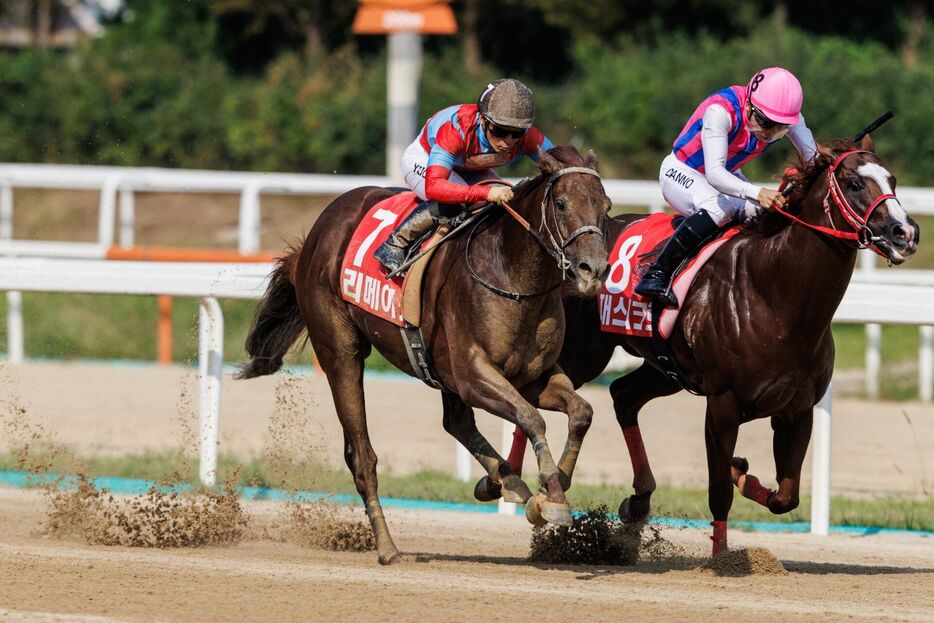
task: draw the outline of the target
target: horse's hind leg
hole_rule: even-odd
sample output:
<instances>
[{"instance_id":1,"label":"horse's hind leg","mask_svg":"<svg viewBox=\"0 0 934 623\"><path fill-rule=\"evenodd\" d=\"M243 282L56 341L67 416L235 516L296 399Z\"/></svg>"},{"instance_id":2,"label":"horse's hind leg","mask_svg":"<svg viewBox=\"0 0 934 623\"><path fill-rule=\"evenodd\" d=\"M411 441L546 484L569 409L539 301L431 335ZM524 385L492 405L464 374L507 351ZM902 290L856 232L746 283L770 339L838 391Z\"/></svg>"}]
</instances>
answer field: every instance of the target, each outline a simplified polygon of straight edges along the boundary
<instances>
[{"instance_id":1,"label":"horse's hind leg","mask_svg":"<svg viewBox=\"0 0 934 623\"><path fill-rule=\"evenodd\" d=\"M363 500L376 542L379 562L383 564L391 564L401 557L391 537L378 497L378 484L376 470L377 459L369 438L366 419L363 385L363 361L370 348L355 329L342 323L331 321L328 327L316 326L312 335L312 343L321 366L327 377L344 435L344 459L353 476L357 490ZM329 333L327 338L321 335L325 330Z\"/></svg>"},{"instance_id":2,"label":"horse's hind leg","mask_svg":"<svg viewBox=\"0 0 934 623\"><path fill-rule=\"evenodd\" d=\"M633 470L633 481L634 495L624 499L619 508L620 517L625 521L634 522L641 521L647 517L651 509L650 498L656 487L656 483L650 467L638 422L638 413L645 404L655 398L673 394L680 390L680 386L648 363L643 363L639 368L613 381L610 387L615 413L626 442Z\"/></svg>"},{"instance_id":3,"label":"horse's hind leg","mask_svg":"<svg viewBox=\"0 0 934 623\"><path fill-rule=\"evenodd\" d=\"M461 443L476 459L488 474L475 487L474 496L481 501L491 501L502 496L505 501L524 504L532 495L528 487L519 476L513 473L506 461L477 429L473 410L458 395L448 392L442 392L444 415L443 423L445 430Z\"/></svg>"}]
</instances>

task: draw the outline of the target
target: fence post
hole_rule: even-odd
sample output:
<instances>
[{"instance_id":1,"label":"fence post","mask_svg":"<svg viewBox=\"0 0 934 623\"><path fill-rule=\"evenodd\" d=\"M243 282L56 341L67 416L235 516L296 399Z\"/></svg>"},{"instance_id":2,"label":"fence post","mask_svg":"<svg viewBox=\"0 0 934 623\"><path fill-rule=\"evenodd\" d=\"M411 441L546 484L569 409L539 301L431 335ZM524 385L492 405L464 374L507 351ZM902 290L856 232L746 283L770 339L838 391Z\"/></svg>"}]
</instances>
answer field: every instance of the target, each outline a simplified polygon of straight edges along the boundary
<instances>
[{"instance_id":1,"label":"fence post","mask_svg":"<svg viewBox=\"0 0 934 623\"><path fill-rule=\"evenodd\" d=\"M919 395L921 401L927 403L934 400L934 326L927 325L919 328L920 335L919 372Z\"/></svg>"},{"instance_id":2,"label":"fence post","mask_svg":"<svg viewBox=\"0 0 934 623\"><path fill-rule=\"evenodd\" d=\"M829 529L830 507L830 474L831 452L831 417L832 383L819 403L813 409L812 480L811 507L811 534L827 536Z\"/></svg>"},{"instance_id":3,"label":"fence post","mask_svg":"<svg viewBox=\"0 0 934 623\"><path fill-rule=\"evenodd\" d=\"M238 249L241 254L248 254L257 253L260 249L260 232L261 212L259 196L260 185L254 181L245 186L241 194L239 218L239 232Z\"/></svg>"},{"instance_id":4,"label":"fence post","mask_svg":"<svg viewBox=\"0 0 934 623\"><path fill-rule=\"evenodd\" d=\"M880 392L881 348L882 329L881 325L873 323L869 323L865 325L866 346L865 357L865 386L867 397L871 399L878 399Z\"/></svg>"},{"instance_id":5,"label":"fence post","mask_svg":"<svg viewBox=\"0 0 934 623\"><path fill-rule=\"evenodd\" d=\"M98 241L101 244L108 247L113 245L114 239L114 224L116 211L117 193L121 179L119 175L114 175L107 178L102 187L99 206Z\"/></svg>"},{"instance_id":6,"label":"fence post","mask_svg":"<svg viewBox=\"0 0 934 623\"><path fill-rule=\"evenodd\" d=\"M18 291L9 291L7 294L8 334L7 338L8 362L14 364L21 363L24 357L24 343L22 309L22 293ZM0 187L0 240L12 240L13 218L13 195L12 184L8 181L4 181Z\"/></svg>"},{"instance_id":7,"label":"fence post","mask_svg":"<svg viewBox=\"0 0 934 623\"><path fill-rule=\"evenodd\" d=\"M458 479L463 482L468 482L471 480L472 472L472 457L469 451L459 442L456 442L456 452L457 474Z\"/></svg>"},{"instance_id":8,"label":"fence post","mask_svg":"<svg viewBox=\"0 0 934 623\"><path fill-rule=\"evenodd\" d=\"M135 229L135 210L134 191L130 188L122 188L120 191L119 214L120 227L119 230L119 243L121 247L131 247L134 245Z\"/></svg>"},{"instance_id":9,"label":"fence post","mask_svg":"<svg viewBox=\"0 0 934 623\"><path fill-rule=\"evenodd\" d=\"M217 472L217 447L219 435L220 394L223 363L223 315L217 300L213 296L200 299L199 316L199 452L200 456L199 475L201 483L206 486L213 486L216 482Z\"/></svg>"},{"instance_id":10,"label":"fence post","mask_svg":"<svg viewBox=\"0 0 934 623\"><path fill-rule=\"evenodd\" d=\"M508 456L511 450L513 441L513 433L515 425L506 420L503 420L501 441L502 453L504 457ZM505 502L501 497L498 503L498 513L503 514L512 515L516 515L517 504Z\"/></svg>"}]
</instances>

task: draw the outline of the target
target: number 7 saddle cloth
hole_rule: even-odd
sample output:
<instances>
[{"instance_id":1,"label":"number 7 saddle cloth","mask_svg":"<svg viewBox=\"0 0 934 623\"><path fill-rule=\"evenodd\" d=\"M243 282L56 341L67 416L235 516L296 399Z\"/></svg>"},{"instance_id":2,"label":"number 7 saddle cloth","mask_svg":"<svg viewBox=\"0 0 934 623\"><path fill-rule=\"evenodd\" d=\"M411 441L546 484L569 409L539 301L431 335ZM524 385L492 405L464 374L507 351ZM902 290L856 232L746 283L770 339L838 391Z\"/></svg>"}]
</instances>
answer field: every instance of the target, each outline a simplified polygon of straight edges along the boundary
<instances>
[{"instance_id":1,"label":"number 7 saddle cloth","mask_svg":"<svg viewBox=\"0 0 934 623\"><path fill-rule=\"evenodd\" d=\"M401 223L420 202L414 192L402 192L376 203L362 219L353 234L344 254L341 269L341 295L344 300L378 317L400 326L418 326L420 321L420 301L421 279L431 252L413 264L405 274L391 279L386 278L386 270L374 256L374 252L389 236L397 224ZM422 249L431 244L440 236L436 233L423 243Z\"/></svg>"}]
</instances>

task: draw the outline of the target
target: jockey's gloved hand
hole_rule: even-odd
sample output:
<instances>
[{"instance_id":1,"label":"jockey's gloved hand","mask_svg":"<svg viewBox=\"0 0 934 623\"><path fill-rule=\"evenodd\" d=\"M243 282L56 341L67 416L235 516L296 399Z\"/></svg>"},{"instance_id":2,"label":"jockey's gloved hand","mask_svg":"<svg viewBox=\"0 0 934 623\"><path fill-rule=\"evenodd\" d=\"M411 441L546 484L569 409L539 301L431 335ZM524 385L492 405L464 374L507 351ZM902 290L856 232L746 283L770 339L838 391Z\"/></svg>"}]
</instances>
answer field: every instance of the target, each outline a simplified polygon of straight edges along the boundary
<instances>
[{"instance_id":1,"label":"jockey's gloved hand","mask_svg":"<svg viewBox=\"0 0 934 623\"><path fill-rule=\"evenodd\" d=\"M786 199L780 192L762 187L758 194L757 200L760 205L764 208L771 210L777 207L785 207Z\"/></svg>"},{"instance_id":2,"label":"jockey's gloved hand","mask_svg":"<svg viewBox=\"0 0 934 623\"><path fill-rule=\"evenodd\" d=\"M491 202L501 204L513 199L513 192L511 188L504 186L495 186L490 189L488 200Z\"/></svg>"}]
</instances>

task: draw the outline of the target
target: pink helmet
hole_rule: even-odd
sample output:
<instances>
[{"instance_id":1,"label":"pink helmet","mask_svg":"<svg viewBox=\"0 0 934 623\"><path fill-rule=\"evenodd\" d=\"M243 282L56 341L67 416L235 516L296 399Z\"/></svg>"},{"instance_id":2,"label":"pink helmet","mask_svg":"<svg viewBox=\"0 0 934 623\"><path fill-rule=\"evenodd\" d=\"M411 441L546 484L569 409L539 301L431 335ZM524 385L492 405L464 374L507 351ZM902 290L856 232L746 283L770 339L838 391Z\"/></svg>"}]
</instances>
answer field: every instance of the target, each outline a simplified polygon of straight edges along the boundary
<instances>
[{"instance_id":1,"label":"pink helmet","mask_svg":"<svg viewBox=\"0 0 934 623\"><path fill-rule=\"evenodd\" d=\"M796 77L786 69L778 67L770 67L757 72L750 80L747 87L747 96L753 105L769 119L780 124L794 124L798 123L803 100L803 92L800 84Z\"/></svg>"}]
</instances>

